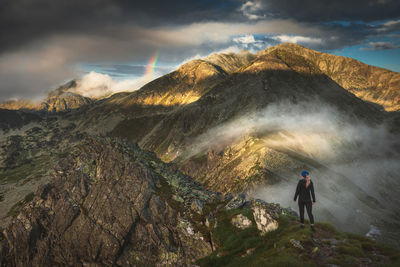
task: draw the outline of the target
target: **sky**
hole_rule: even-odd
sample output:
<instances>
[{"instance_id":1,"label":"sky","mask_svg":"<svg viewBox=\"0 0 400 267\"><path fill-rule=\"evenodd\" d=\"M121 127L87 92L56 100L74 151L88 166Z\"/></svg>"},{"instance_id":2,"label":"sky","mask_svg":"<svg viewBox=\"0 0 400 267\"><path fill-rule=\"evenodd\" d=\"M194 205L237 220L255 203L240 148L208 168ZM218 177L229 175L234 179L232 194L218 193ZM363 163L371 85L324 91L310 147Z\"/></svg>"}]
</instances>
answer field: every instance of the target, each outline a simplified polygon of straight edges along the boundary
<instances>
[{"instance_id":1,"label":"sky","mask_svg":"<svg viewBox=\"0 0 400 267\"><path fill-rule=\"evenodd\" d=\"M0 101L19 98L38 99L51 89L72 79L82 79L89 84L107 83L117 87L119 91L137 89L150 80L172 71L187 60L203 57L216 52L235 52L246 49L253 53L283 42L298 43L315 50L354 58L365 63L400 72L400 0L355 0L351 1L305 0L301 1L289 0L197 0L143 1L117 0L34 0L1 0L0 8Z\"/></svg>"}]
</instances>

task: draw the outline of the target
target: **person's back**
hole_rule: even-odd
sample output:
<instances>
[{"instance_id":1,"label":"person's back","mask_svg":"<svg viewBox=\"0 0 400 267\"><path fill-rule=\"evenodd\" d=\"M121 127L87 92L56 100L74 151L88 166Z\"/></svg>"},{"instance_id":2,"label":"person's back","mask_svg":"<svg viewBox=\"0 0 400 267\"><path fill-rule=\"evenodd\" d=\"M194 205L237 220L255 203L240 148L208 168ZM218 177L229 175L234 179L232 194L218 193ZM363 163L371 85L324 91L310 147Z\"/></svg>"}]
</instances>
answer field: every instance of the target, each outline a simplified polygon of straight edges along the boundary
<instances>
[{"instance_id":1,"label":"person's back","mask_svg":"<svg viewBox=\"0 0 400 267\"><path fill-rule=\"evenodd\" d=\"M306 207L308 216L310 220L312 230L314 231L314 218L312 212L312 206L316 203L314 190L314 186L313 182L308 178L309 174L307 171L303 171L301 174L304 178L300 179L297 185L296 190L294 197L294 201L295 203L298 195L299 197L299 202L298 200L299 209L300 213L301 227L304 228L304 207ZM311 198L312 196L312 200L311 202Z\"/></svg>"},{"instance_id":2,"label":"person's back","mask_svg":"<svg viewBox=\"0 0 400 267\"><path fill-rule=\"evenodd\" d=\"M311 179L309 179L309 184L307 187L307 182L305 178L303 178L299 180L298 185L298 190L297 188L296 190L296 194L298 194L299 198L299 201L307 201L311 202L311 198L312 196L313 202L315 202L315 198L314 187L313 183ZM296 200L296 195L295 197Z\"/></svg>"}]
</instances>

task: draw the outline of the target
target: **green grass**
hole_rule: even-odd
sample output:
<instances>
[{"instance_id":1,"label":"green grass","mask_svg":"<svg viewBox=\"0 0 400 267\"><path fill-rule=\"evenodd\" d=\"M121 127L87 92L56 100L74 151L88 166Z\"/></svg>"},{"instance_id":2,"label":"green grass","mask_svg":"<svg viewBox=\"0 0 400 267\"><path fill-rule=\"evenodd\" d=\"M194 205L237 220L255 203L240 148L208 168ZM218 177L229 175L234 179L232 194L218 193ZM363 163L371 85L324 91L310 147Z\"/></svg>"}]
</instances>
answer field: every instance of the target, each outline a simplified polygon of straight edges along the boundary
<instances>
[{"instance_id":1,"label":"green grass","mask_svg":"<svg viewBox=\"0 0 400 267\"><path fill-rule=\"evenodd\" d=\"M312 262L307 259L299 259L298 249L291 246L290 239L293 238L307 242L306 234L307 230L292 226L291 225L292 216L288 215L281 215L278 220L281 227L262 236L259 233L251 209L237 209L228 211L222 211L217 214L217 227L211 231L218 245L218 249L210 255L196 262L201 266L296 266L315 266ZM252 221L252 226L242 230L231 225L231 218L238 214L242 214L247 217ZM278 251L281 247L285 247L284 251ZM247 254L246 251L254 250Z\"/></svg>"},{"instance_id":2,"label":"green grass","mask_svg":"<svg viewBox=\"0 0 400 267\"><path fill-rule=\"evenodd\" d=\"M324 222L318 222L314 224L318 232L313 233L309 227L304 228L300 228L297 218L291 215L280 215L278 219L279 226L276 230L268 232L264 235L260 235L256 227L251 209L238 209L234 210L217 212L217 226L214 230L211 226L212 235L218 249L206 257L200 259L195 263L201 266L312 266L318 266L329 263L341 266L357 266L360 262L362 258L369 258L372 262L376 263L380 260L374 253L385 255L388 260L384 263L388 266L400 266L400 252L397 250L378 243L371 239L364 236L345 232L340 232L334 228L331 224ZM233 226L231 222L232 217L240 213L252 220L253 225L246 229L242 230ZM316 244L313 238L325 239L336 239L341 241L336 246L330 245L327 241ZM318 251L328 250L332 253L328 256L315 256L312 251L316 247L318 247ZM292 239L299 241L304 248L304 250L294 247L290 241Z\"/></svg>"},{"instance_id":3,"label":"green grass","mask_svg":"<svg viewBox=\"0 0 400 267\"><path fill-rule=\"evenodd\" d=\"M327 263L329 264L333 264L344 267L349 267L358 266L357 262L355 258L348 255L339 255L328 260Z\"/></svg>"},{"instance_id":4,"label":"green grass","mask_svg":"<svg viewBox=\"0 0 400 267\"><path fill-rule=\"evenodd\" d=\"M14 168L8 169L0 173L0 182L10 183L19 182L25 179L27 179L23 182L27 182L29 177L34 177L35 175L42 174L48 170L55 162L54 157L46 156L42 156L35 159L28 163L18 166Z\"/></svg>"}]
</instances>

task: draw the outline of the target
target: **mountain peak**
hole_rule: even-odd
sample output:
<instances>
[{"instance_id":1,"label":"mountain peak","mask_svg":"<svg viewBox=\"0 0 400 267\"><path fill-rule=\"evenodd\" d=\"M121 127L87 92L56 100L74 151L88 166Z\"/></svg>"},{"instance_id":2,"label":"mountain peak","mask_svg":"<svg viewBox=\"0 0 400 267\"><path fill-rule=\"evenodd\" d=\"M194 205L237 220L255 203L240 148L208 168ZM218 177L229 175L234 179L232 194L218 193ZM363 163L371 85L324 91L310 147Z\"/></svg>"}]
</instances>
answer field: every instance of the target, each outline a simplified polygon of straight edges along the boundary
<instances>
[{"instance_id":1,"label":"mountain peak","mask_svg":"<svg viewBox=\"0 0 400 267\"><path fill-rule=\"evenodd\" d=\"M394 111L400 109L400 95L398 89L400 85L400 74L386 69L365 64L355 59L316 51L301 45L292 43L281 43L281 44L271 47L259 52L257 56L273 55L277 56L289 66L294 62L298 65L303 65L308 62L312 64L324 74L344 88L363 100L377 104L387 111Z\"/></svg>"},{"instance_id":2,"label":"mountain peak","mask_svg":"<svg viewBox=\"0 0 400 267\"><path fill-rule=\"evenodd\" d=\"M265 50L259 51L258 55L262 55L270 53L278 49L288 50L288 51L300 53L308 52L312 51L315 52L317 52L307 47L300 45L296 43L280 43L280 44L266 48Z\"/></svg>"},{"instance_id":3,"label":"mountain peak","mask_svg":"<svg viewBox=\"0 0 400 267\"><path fill-rule=\"evenodd\" d=\"M22 100L11 100L0 103L0 108L12 110L17 110L21 109L37 111L58 112L63 112L79 108L85 105L89 104L93 102L93 100L89 98L73 92L71 90L77 86L77 82L74 80L72 80L56 88L49 91L44 99L38 102L34 102L29 100L20 99Z\"/></svg>"},{"instance_id":4,"label":"mountain peak","mask_svg":"<svg viewBox=\"0 0 400 267\"><path fill-rule=\"evenodd\" d=\"M255 59L255 55L244 49L243 49L237 53L214 53L206 57L205 60L221 67L225 72L230 73L234 72L243 67L248 66L251 61Z\"/></svg>"}]
</instances>

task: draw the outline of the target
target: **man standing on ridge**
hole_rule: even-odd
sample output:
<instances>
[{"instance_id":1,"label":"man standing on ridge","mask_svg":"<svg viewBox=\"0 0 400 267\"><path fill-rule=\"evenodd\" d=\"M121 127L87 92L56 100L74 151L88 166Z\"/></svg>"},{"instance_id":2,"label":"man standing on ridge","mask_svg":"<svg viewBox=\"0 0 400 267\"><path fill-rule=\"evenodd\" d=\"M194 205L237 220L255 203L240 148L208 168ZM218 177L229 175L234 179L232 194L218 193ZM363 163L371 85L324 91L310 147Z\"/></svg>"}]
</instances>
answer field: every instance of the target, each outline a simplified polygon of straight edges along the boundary
<instances>
[{"instance_id":1,"label":"man standing on ridge","mask_svg":"<svg viewBox=\"0 0 400 267\"><path fill-rule=\"evenodd\" d=\"M300 216L301 224L301 228L304 228L304 206L306 206L307 213L311 224L311 227L312 231L315 231L314 224L314 218L312 212L312 206L316 203L314 191L314 187L313 183L309 177L309 172L305 171L304 170L301 174L303 178L299 180L294 197L294 202L296 202L296 199L298 195L299 197L299 201L298 201ZM310 192L311 192L312 198L313 201L311 202Z\"/></svg>"}]
</instances>

